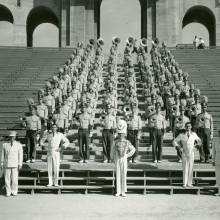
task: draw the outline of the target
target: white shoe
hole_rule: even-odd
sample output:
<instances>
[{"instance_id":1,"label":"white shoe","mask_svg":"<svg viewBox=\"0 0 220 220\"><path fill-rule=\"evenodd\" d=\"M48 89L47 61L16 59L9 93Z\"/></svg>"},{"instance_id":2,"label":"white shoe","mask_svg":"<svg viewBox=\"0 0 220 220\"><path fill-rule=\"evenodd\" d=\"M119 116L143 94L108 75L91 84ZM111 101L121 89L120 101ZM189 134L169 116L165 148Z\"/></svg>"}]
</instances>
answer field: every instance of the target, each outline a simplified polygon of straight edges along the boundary
<instances>
[{"instance_id":1,"label":"white shoe","mask_svg":"<svg viewBox=\"0 0 220 220\"><path fill-rule=\"evenodd\" d=\"M10 194L13 196L17 196L19 194L15 193Z\"/></svg>"},{"instance_id":2,"label":"white shoe","mask_svg":"<svg viewBox=\"0 0 220 220\"><path fill-rule=\"evenodd\" d=\"M33 159L32 158L31 163L35 163L35 159Z\"/></svg>"},{"instance_id":3,"label":"white shoe","mask_svg":"<svg viewBox=\"0 0 220 220\"><path fill-rule=\"evenodd\" d=\"M47 187L52 187L52 184L48 184Z\"/></svg>"},{"instance_id":4,"label":"white shoe","mask_svg":"<svg viewBox=\"0 0 220 220\"><path fill-rule=\"evenodd\" d=\"M160 163L163 161L159 160L156 162Z\"/></svg>"},{"instance_id":5,"label":"white shoe","mask_svg":"<svg viewBox=\"0 0 220 220\"><path fill-rule=\"evenodd\" d=\"M59 187L59 184L54 184L55 187Z\"/></svg>"},{"instance_id":6,"label":"white shoe","mask_svg":"<svg viewBox=\"0 0 220 220\"><path fill-rule=\"evenodd\" d=\"M85 160L84 163L89 163L89 161L87 160Z\"/></svg>"},{"instance_id":7,"label":"white shoe","mask_svg":"<svg viewBox=\"0 0 220 220\"><path fill-rule=\"evenodd\" d=\"M153 163L157 163L157 160L154 160Z\"/></svg>"},{"instance_id":8,"label":"white shoe","mask_svg":"<svg viewBox=\"0 0 220 220\"><path fill-rule=\"evenodd\" d=\"M126 197L126 194L124 193L122 193L122 197Z\"/></svg>"},{"instance_id":9,"label":"white shoe","mask_svg":"<svg viewBox=\"0 0 220 220\"><path fill-rule=\"evenodd\" d=\"M107 159L102 162L104 163L108 163L108 160Z\"/></svg>"},{"instance_id":10,"label":"white shoe","mask_svg":"<svg viewBox=\"0 0 220 220\"><path fill-rule=\"evenodd\" d=\"M32 161L30 159L26 161L26 163L30 163Z\"/></svg>"},{"instance_id":11,"label":"white shoe","mask_svg":"<svg viewBox=\"0 0 220 220\"><path fill-rule=\"evenodd\" d=\"M121 195L118 193L116 193L115 196L118 197Z\"/></svg>"},{"instance_id":12,"label":"white shoe","mask_svg":"<svg viewBox=\"0 0 220 220\"><path fill-rule=\"evenodd\" d=\"M84 161L83 160L79 160L78 163L83 163Z\"/></svg>"}]
</instances>

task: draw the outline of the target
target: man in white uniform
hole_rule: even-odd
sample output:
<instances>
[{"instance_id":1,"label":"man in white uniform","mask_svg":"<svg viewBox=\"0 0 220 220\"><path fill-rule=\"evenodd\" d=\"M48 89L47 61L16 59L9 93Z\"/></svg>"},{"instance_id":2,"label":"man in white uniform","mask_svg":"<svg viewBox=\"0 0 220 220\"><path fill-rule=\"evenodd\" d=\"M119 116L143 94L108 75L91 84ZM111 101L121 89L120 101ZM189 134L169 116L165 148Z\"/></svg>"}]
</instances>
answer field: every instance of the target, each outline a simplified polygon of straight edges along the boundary
<instances>
[{"instance_id":1,"label":"man in white uniform","mask_svg":"<svg viewBox=\"0 0 220 220\"><path fill-rule=\"evenodd\" d=\"M194 158L194 147L201 146L201 144L202 144L200 139L195 132L192 132L192 126L190 122L187 122L185 126L186 132L184 133L179 134L173 141L173 146L182 150L182 157L183 177L183 187L192 187L193 172Z\"/></svg>"},{"instance_id":2,"label":"man in white uniform","mask_svg":"<svg viewBox=\"0 0 220 220\"><path fill-rule=\"evenodd\" d=\"M4 169L5 182L6 190L6 195L7 197L12 196L10 195L16 196L18 192L18 171L21 169L23 160L23 151L21 143L20 143L15 140L16 138L16 132L12 130L9 134L10 139L9 143L4 143L2 148L1 159L1 169Z\"/></svg>"},{"instance_id":3,"label":"man in white uniform","mask_svg":"<svg viewBox=\"0 0 220 220\"><path fill-rule=\"evenodd\" d=\"M57 187L59 186L58 183L59 174L60 160L60 151L62 151L62 149L67 147L69 144L69 140L61 133L57 132L57 127L55 123L52 127L52 132L50 133L45 134L41 141L41 145L45 145L44 144L47 140L48 144L48 148L47 146L48 151L47 154L48 170L48 174L49 182L47 186L50 187L53 185Z\"/></svg>"},{"instance_id":4,"label":"man in white uniform","mask_svg":"<svg viewBox=\"0 0 220 220\"><path fill-rule=\"evenodd\" d=\"M126 121L122 120L119 120L117 124L117 128L118 138L113 146L111 154L111 157L115 163L116 169L116 188L117 192L114 196L120 196L120 195L124 197L126 196L127 188L126 177L127 179L127 158L131 157L135 152L135 149L133 145L126 139L127 133L127 125Z\"/></svg>"}]
</instances>

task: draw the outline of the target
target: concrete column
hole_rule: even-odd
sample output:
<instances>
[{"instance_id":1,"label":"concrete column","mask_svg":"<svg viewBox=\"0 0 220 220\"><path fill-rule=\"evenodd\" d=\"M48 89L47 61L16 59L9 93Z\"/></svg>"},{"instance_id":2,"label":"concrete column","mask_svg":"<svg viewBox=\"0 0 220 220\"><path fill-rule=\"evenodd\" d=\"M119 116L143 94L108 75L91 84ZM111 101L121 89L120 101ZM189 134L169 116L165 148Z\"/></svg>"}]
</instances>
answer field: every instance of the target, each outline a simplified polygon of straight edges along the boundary
<instances>
[{"instance_id":1,"label":"concrete column","mask_svg":"<svg viewBox=\"0 0 220 220\"><path fill-rule=\"evenodd\" d=\"M69 31L67 25L67 21L68 1L70 0L62 0L61 9L61 45L62 47L66 47L67 45L67 39L69 38L68 34L69 36Z\"/></svg>"},{"instance_id":2,"label":"concrete column","mask_svg":"<svg viewBox=\"0 0 220 220\"><path fill-rule=\"evenodd\" d=\"M87 43L89 39L94 39L95 35L94 17L94 0L87 0L85 3L85 10L86 8L85 15L85 39Z\"/></svg>"},{"instance_id":3,"label":"concrete column","mask_svg":"<svg viewBox=\"0 0 220 220\"><path fill-rule=\"evenodd\" d=\"M156 37L156 1L154 0L148 0L147 3L147 25L148 29L147 34L148 32L148 38L153 39Z\"/></svg>"},{"instance_id":4,"label":"concrete column","mask_svg":"<svg viewBox=\"0 0 220 220\"><path fill-rule=\"evenodd\" d=\"M71 14L70 17L70 41L71 46L75 46L77 43L78 42L85 42L85 2L88 0L71 0L70 7Z\"/></svg>"},{"instance_id":5,"label":"concrete column","mask_svg":"<svg viewBox=\"0 0 220 220\"><path fill-rule=\"evenodd\" d=\"M94 0L94 38L99 38L100 36L100 9L102 0Z\"/></svg>"},{"instance_id":6,"label":"concrete column","mask_svg":"<svg viewBox=\"0 0 220 220\"><path fill-rule=\"evenodd\" d=\"M142 37L146 37L148 36L148 32L147 19L148 18L147 11L147 0L140 0L141 10L141 37L144 38Z\"/></svg>"}]
</instances>

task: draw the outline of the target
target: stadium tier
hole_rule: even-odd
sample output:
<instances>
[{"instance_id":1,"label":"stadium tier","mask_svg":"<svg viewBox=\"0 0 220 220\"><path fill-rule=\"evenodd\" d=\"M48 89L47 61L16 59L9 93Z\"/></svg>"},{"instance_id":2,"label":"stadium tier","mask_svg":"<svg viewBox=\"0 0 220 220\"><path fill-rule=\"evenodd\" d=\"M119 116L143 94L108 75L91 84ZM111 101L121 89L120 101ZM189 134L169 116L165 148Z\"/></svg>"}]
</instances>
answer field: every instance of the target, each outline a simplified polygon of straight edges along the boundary
<instances>
[{"instance_id":1,"label":"stadium tier","mask_svg":"<svg viewBox=\"0 0 220 220\"><path fill-rule=\"evenodd\" d=\"M44 87L47 80L51 80L55 73L59 73L59 68L70 55L72 51L71 49L50 49L0 48L0 116L0 136L5 137L9 129L17 130L19 138L25 147L25 131L21 126L21 122L20 118L28 111L27 102L27 98L33 98L37 103L37 92ZM104 189L114 191L115 187L115 175L114 166L111 164L95 163L103 161L102 130L100 123L100 118L103 112L103 103L106 98L105 87L100 87L95 115L92 140L90 145L91 163L87 164L83 164L73 163L79 160L78 149L77 128L74 124L67 134L66 134L71 143L68 148L63 151L60 170L59 187L49 187L45 188L48 179L47 175L46 158L47 151L38 146L37 152L37 162L33 164L24 164L19 177L19 191L38 191L57 191L58 193L68 191L82 190L82 192L97 191ZM135 63L134 68L136 80L136 88L138 101L139 113L141 117L143 126L138 155L138 164L129 164L127 183L128 183L128 191L138 190L144 194L150 191L154 191L163 190L171 193L186 191L194 191L198 194L204 190L216 190L215 183L215 174L211 164L195 164L194 175L195 187L186 189L181 187L182 183L182 169L181 164L177 163L176 149L172 146L173 134L169 131L165 132L163 148L163 162L160 164L152 164L152 155L149 138L149 129L146 123L145 114L146 114L143 83L138 65ZM219 74L220 66L219 49L206 50L172 50L171 51L183 70L188 72L190 80L201 90L201 94L208 96L208 104L210 112L214 118L214 134L216 137L216 130L220 121L220 105L218 101L220 96L220 92L218 88L220 84L220 78ZM126 76L123 65L122 60L118 58L117 70L118 74L117 78L118 80L117 90L118 94L118 108L122 110L125 104L125 95L124 91L126 80ZM107 59L105 59L102 73L104 80L109 76ZM196 151L195 160L199 161L199 153Z\"/></svg>"}]
</instances>

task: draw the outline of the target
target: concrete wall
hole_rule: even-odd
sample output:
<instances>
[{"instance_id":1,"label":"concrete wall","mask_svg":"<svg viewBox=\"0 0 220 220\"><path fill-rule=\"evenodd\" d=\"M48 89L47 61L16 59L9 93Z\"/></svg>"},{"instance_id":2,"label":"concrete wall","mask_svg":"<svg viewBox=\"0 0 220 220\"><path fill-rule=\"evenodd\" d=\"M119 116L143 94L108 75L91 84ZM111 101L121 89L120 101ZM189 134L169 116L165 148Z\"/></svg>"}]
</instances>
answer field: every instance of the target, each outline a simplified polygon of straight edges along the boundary
<instances>
[{"instance_id":1,"label":"concrete wall","mask_svg":"<svg viewBox=\"0 0 220 220\"><path fill-rule=\"evenodd\" d=\"M59 22L58 27L60 31L60 46L64 47L69 46L74 46L79 41L86 41L91 38L96 38L99 36L100 22L100 4L101 0L21 0L21 7L17 7L17 1L13 0L0 0L0 4L6 6L11 11L14 18L13 30L13 46L27 46L27 41L26 24L28 16L31 10L39 6L44 6L49 8L56 16ZM153 39L156 36L166 41L169 46L174 46L182 41L181 37L182 35L182 21L184 16L191 7L198 5L204 6L210 9L214 15L216 22L216 45L220 45L220 0L139 0L143 7L141 11L142 13L141 17L142 25L142 36L146 36ZM142 2L148 2L145 4Z\"/></svg>"},{"instance_id":2,"label":"concrete wall","mask_svg":"<svg viewBox=\"0 0 220 220\"><path fill-rule=\"evenodd\" d=\"M204 6L211 10L215 17L216 21L216 43L219 47L220 43L220 6L219 1L213 0L159 0L158 2L157 0L156 15L156 21L157 37L158 37L165 40L169 46L175 46L183 40L181 39L182 33L182 22L185 15L189 9L197 5Z\"/></svg>"}]
</instances>

